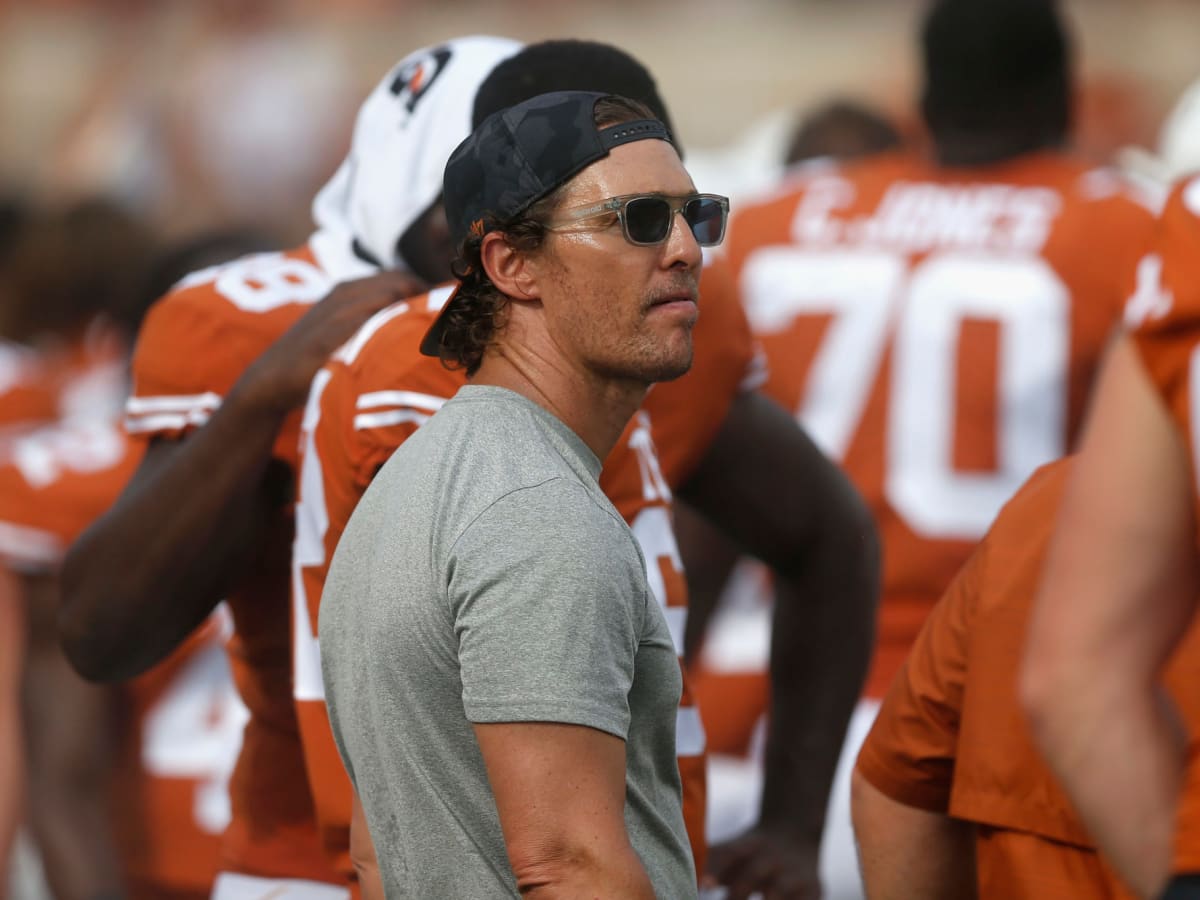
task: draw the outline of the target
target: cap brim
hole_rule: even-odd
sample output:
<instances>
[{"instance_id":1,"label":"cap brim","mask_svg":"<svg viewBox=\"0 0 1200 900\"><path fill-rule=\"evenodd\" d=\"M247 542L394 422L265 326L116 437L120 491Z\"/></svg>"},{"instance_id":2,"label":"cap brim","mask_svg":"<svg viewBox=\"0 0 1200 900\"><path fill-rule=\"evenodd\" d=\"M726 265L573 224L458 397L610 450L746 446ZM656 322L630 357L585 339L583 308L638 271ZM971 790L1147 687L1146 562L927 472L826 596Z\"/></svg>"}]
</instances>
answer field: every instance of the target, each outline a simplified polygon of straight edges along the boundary
<instances>
[{"instance_id":1,"label":"cap brim","mask_svg":"<svg viewBox=\"0 0 1200 900\"><path fill-rule=\"evenodd\" d=\"M461 287L461 283L456 286L443 305L440 312L423 337L419 346L421 354L437 358L441 358L441 344L447 315L455 301Z\"/></svg>"}]
</instances>

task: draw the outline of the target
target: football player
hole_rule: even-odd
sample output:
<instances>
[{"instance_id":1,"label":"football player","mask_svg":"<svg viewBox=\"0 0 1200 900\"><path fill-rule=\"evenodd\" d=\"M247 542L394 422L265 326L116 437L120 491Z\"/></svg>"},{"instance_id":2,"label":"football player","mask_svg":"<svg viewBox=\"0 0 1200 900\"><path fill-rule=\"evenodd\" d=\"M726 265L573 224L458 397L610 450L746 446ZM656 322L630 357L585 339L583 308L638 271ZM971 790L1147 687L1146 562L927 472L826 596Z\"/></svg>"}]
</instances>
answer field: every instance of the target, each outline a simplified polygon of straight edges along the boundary
<instances>
[{"instance_id":1,"label":"football player","mask_svg":"<svg viewBox=\"0 0 1200 900\"><path fill-rule=\"evenodd\" d=\"M869 897L976 895L997 900L1025 897L1122 898L1133 896L1114 876L1063 790L1036 749L1018 699L1018 673L1031 610L1073 457L1041 467L1008 504L934 609L890 689L858 757L853 778L854 826ZM1193 631L1165 672L1164 681L1191 728L1200 720L1200 684L1188 667L1200 634Z\"/></svg>"},{"instance_id":2,"label":"football player","mask_svg":"<svg viewBox=\"0 0 1200 900\"><path fill-rule=\"evenodd\" d=\"M1168 899L1200 897L1200 774L1195 733L1181 729L1177 713L1156 678L1193 618L1198 595L1197 558L1197 346L1200 341L1200 293L1196 288L1196 262L1200 236L1200 180L1192 176L1175 185L1159 222L1151 251L1141 263L1138 289L1130 305L1131 332L1108 353L1085 429L1079 457L1067 487L1031 625L1023 678L1023 696L1040 746L1095 840L1129 884L1143 896L1158 896L1170 879ZM1178 651L1192 684L1200 682L1200 655L1187 645Z\"/></svg>"},{"instance_id":3,"label":"football player","mask_svg":"<svg viewBox=\"0 0 1200 900\"><path fill-rule=\"evenodd\" d=\"M726 249L755 335L766 349L770 373L765 390L799 417L825 451L840 462L871 506L885 548L876 656L838 778L847 779L858 743L929 611L1005 502L1039 465L1066 454L1082 420L1087 393L1102 350L1121 318L1128 283L1151 227L1152 211L1118 176L1068 152L1072 84L1068 35L1054 3L1032 0L997 3L938 0L926 12L921 35L924 75L921 109L933 142L927 152L904 151L841 166L821 164L801 173L774 196L735 213ZM836 897L859 893L843 780L836 789L839 838L831 844Z\"/></svg>"},{"instance_id":4,"label":"football player","mask_svg":"<svg viewBox=\"0 0 1200 900\"><path fill-rule=\"evenodd\" d=\"M756 828L713 854L709 875L737 891L776 890L787 896L816 896L816 852L838 738L862 678L875 585L873 535L854 493L789 418L750 388L757 363L742 310L715 267L704 274L695 366L682 380L656 386L606 462L600 483L640 540L657 600L665 605L678 646L686 626L686 589L671 523L675 490L732 532L747 549L767 557L781 573L791 601L780 604L780 634L788 642L777 671L783 690L776 737L778 754L769 771L777 787ZM335 356L315 380L303 426L303 456L294 561L298 591L295 682L307 752L320 781L313 788L327 833L346 861L351 792L336 764L323 701L315 626L328 562L355 505L381 464L465 379L418 352L421 339L450 291L444 288L377 314ZM498 66L480 89L475 105L476 121L535 92L561 88L613 90L643 101L669 122L650 73L616 48L587 42L553 41L531 46ZM704 734L687 690L676 726L689 832L697 858L704 859ZM822 652L802 652L805 638L824 644Z\"/></svg>"}]
</instances>

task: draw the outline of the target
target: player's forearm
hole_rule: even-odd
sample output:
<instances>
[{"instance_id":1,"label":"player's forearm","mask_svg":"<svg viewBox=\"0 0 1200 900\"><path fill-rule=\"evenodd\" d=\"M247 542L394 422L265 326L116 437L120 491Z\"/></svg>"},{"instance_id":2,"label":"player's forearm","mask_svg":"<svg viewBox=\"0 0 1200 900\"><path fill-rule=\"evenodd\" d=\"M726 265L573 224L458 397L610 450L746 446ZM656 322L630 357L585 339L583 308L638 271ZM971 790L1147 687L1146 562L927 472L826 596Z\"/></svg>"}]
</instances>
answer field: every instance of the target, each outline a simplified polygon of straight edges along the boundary
<instances>
[{"instance_id":1,"label":"player's forearm","mask_svg":"<svg viewBox=\"0 0 1200 900\"><path fill-rule=\"evenodd\" d=\"M34 834L53 895L60 900L94 900L98 897L120 898L125 896L119 862L111 841L112 821L107 815L99 815L92 808L98 797L68 794L63 790L51 790L47 792L37 792L36 805L31 801L31 818Z\"/></svg>"},{"instance_id":2,"label":"player's forearm","mask_svg":"<svg viewBox=\"0 0 1200 900\"><path fill-rule=\"evenodd\" d=\"M39 851L55 897L74 900L124 896L120 864L112 838L111 787L114 708L109 690L85 683L66 663L53 633L52 611L58 588L52 579L29 580L31 643L23 686L23 730L27 747L28 811Z\"/></svg>"},{"instance_id":3,"label":"player's forearm","mask_svg":"<svg viewBox=\"0 0 1200 900\"><path fill-rule=\"evenodd\" d=\"M874 529L865 511L850 503L840 520L832 520L826 536L801 559L795 571L777 571L770 668L772 701L765 762L762 823L791 830L816 843L823 830L828 799L850 718L859 700L873 647L879 561Z\"/></svg>"},{"instance_id":4,"label":"player's forearm","mask_svg":"<svg viewBox=\"0 0 1200 900\"><path fill-rule=\"evenodd\" d=\"M900 804L876 789L856 769L852 775L851 810L864 887L869 900L968 900L976 896L974 856L974 832L971 826L943 815Z\"/></svg>"},{"instance_id":5,"label":"player's forearm","mask_svg":"<svg viewBox=\"0 0 1200 900\"><path fill-rule=\"evenodd\" d=\"M264 408L249 391L241 394L236 387L208 423L177 445L153 445L134 478L111 509L84 533L68 553L63 570L64 595L58 623L70 662L88 678L106 680L133 677L164 657L210 612L228 590L230 577L253 544L271 503L266 482L273 444L284 415Z\"/></svg>"},{"instance_id":6,"label":"player's forearm","mask_svg":"<svg viewBox=\"0 0 1200 900\"><path fill-rule=\"evenodd\" d=\"M1091 670L1064 671L1044 682L1035 674L1025 685L1025 700L1038 745L1072 799L1092 836L1119 874L1143 896L1156 896L1166 883L1170 867L1175 808L1182 783L1185 760L1185 741L1164 693L1141 681L1119 678L1109 665L1098 665Z\"/></svg>"}]
</instances>

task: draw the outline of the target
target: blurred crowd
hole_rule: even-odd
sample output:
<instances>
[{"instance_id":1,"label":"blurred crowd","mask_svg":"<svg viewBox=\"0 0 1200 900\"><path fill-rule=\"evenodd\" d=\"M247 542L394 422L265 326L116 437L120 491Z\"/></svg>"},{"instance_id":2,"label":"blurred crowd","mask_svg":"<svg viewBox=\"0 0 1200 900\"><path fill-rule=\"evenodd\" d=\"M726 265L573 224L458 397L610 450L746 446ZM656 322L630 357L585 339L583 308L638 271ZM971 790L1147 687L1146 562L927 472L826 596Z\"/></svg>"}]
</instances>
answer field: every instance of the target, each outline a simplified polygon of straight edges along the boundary
<instances>
[{"instance_id":1,"label":"blurred crowd","mask_svg":"<svg viewBox=\"0 0 1200 900\"><path fill-rule=\"evenodd\" d=\"M221 864L220 838L233 817L228 786L249 712L237 692L226 655L234 625L221 605L166 658L134 678L98 686L79 678L63 656L58 631L61 568L68 546L111 506L142 461L146 445L128 434L123 418L130 389L130 363L146 313L170 290L219 278L214 267L254 253L274 253L306 239L312 230L314 199L348 153L360 103L380 74L312 21L333 17L352 30L399 14L380 0L343 0L339 4L220 0L191 4L130 0L7 1L0 14L39 30L56 17L102 16L112 36L31 160L20 148L7 154L0 206L0 895L16 899L205 896ZM725 144L687 145L686 161L699 189L728 193L735 203L728 259L771 372L764 389L782 393L825 455L844 467L866 498L885 476L867 463L840 411L821 406L806 377L853 383L856 373L818 353L832 315L811 297L788 295L791 315L822 319L811 342L782 347L780 313L751 291L754 228L788 231L797 194L818 185L795 220L796 233L823 227L840 198L836 172L879 158L933 158L938 150L915 92L886 85L871 95L857 83L729 130ZM688 579L695 603L711 605L689 630L686 647L709 737L708 837L717 844L755 827L761 811L771 692L773 594L779 575L715 535L690 536L707 550ZM1151 224L1176 179L1200 166L1200 86L1161 103L1162 83L1150 87L1129 72L1089 65L1089 47L1074 43L1071 135L1046 146L1105 172L1088 190L1131 198ZM1061 417L1072 431L1049 453L983 449L955 447L955 465L974 473L1005 470L1001 495L983 497L969 527L954 532L953 564L923 556L911 568L937 568L940 594L1005 502L1037 466L1075 445L1094 359ZM862 677L871 712L849 719L847 748L861 744L929 610L905 611L905 645ZM829 825L843 830L836 859L828 841L820 865L830 898L863 897L853 862L848 801L829 810ZM894 772L880 756L870 788L927 811L926 793L889 789ZM884 603L892 565L920 539L913 529L892 545L884 532ZM898 54L912 53L925 5L913 3L909 31L894 36ZM971 332L970 346L991 360L1001 342L986 324ZM1098 237L1071 237L1113 264L1119 255L1094 221ZM854 752L847 751L832 784L848 798ZM796 268L836 293L838 275ZM1069 829L1048 839L1083 846L1091 839ZM144 419L193 414L165 407L138 411ZM1130 295L1153 274L1130 264ZM274 282L250 272L249 291L265 295ZM556 37L591 38L584 18ZM841 352L849 357L866 352L843 330ZM3 91L19 107L34 91L26 86ZM554 5L530 0L517 6L535 16ZM419 47L390 46L391 63ZM866 395L838 402L870 411ZM990 313L972 309L964 333ZM963 417L996 415L997 401ZM739 228L738 205L756 210ZM205 423L188 420L175 435ZM907 210L921 216L920 197Z\"/></svg>"}]
</instances>

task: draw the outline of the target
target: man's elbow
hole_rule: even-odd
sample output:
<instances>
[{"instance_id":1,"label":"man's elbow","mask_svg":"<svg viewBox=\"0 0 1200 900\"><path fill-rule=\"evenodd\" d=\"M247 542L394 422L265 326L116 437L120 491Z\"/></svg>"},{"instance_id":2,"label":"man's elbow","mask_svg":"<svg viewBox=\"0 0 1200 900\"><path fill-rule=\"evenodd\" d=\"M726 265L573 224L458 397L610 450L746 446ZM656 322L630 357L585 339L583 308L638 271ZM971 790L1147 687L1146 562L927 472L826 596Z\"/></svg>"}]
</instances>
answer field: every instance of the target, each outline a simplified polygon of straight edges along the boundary
<instances>
[{"instance_id":1,"label":"man's elbow","mask_svg":"<svg viewBox=\"0 0 1200 900\"><path fill-rule=\"evenodd\" d=\"M510 844L508 849L510 862L520 895L531 898L575 896L585 888L594 890L602 896L618 896L630 898L654 898L654 892L635 851L628 845L605 850L585 842L576 842L565 839L525 846Z\"/></svg>"},{"instance_id":2,"label":"man's elbow","mask_svg":"<svg viewBox=\"0 0 1200 900\"><path fill-rule=\"evenodd\" d=\"M812 545L811 551L825 553L842 560L850 567L874 580L878 578L881 555L881 544L877 527L871 510L861 494L845 474L832 461L827 461L828 472L824 474L825 488L821 493L823 497L811 511L811 519L806 528L806 536ZM799 557L793 555L793 559L805 564Z\"/></svg>"},{"instance_id":3,"label":"man's elbow","mask_svg":"<svg viewBox=\"0 0 1200 900\"><path fill-rule=\"evenodd\" d=\"M90 682L105 682L121 680L138 674L132 655L123 643L105 635L105 624L95 611L114 608L115 602L111 597L101 596L94 580L83 580L73 576L77 571L69 565L64 565L60 601L56 616L57 634L65 657L78 674Z\"/></svg>"},{"instance_id":4,"label":"man's elbow","mask_svg":"<svg viewBox=\"0 0 1200 900\"><path fill-rule=\"evenodd\" d=\"M58 611L57 620L58 635L65 657L78 674L88 681L103 682L119 680L127 676L121 669L118 655L105 646L105 642L100 640L88 619L67 602L64 593L64 602Z\"/></svg>"},{"instance_id":5,"label":"man's elbow","mask_svg":"<svg viewBox=\"0 0 1200 900\"><path fill-rule=\"evenodd\" d=\"M1065 648L1057 648L1044 639L1031 638L1028 642L1019 672L1018 689L1019 702L1028 722L1035 740L1043 750L1052 752L1056 725L1069 716L1074 693L1070 662Z\"/></svg>"}]
</instances>

